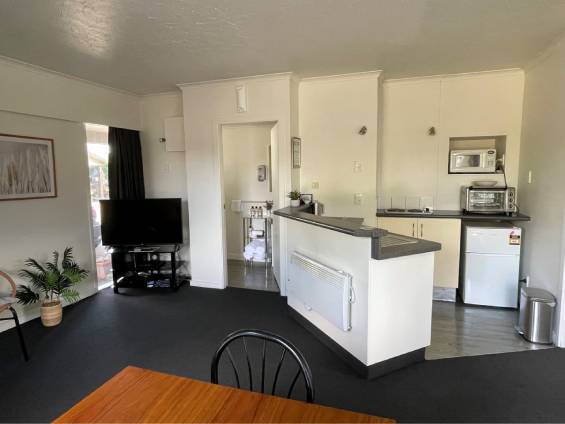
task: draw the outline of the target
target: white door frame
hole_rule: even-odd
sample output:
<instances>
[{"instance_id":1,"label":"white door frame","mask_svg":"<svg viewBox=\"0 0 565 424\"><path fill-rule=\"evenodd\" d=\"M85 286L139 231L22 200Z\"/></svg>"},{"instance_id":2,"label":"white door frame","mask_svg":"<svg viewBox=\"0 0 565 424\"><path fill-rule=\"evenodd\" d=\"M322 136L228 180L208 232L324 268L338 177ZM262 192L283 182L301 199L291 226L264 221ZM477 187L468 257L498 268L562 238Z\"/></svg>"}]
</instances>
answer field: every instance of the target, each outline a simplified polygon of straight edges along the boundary
<instances>
[{"instance_id":1,"label":"white door frame","mask_svg":"<svg viewBox=\"0 0 565 424\"><path fill-rule=\"evenodd\" d=\"M218 203L222 209L221 227L221 244L222 259L220 272L223 277L222 288L227 288L227 247L225 213L225 199L223 175L223 150L222 127L228 125L254 124L271 122L277 126L278 144L278 199L273 199L275 203L273 209L285 207L287 202L286 192L290 191L291 183L291 176L290 153L291 149L290 124L285 117L268 115L250 115L239 118L232 117L218 120L213 123L215 158L215 167L214 172L219 176L220 188ZM278 282L281 296L286 294L286 278L287 273L286 252L287 241L286 228L286 221L274 216L274 220L278 220L280 238L279 249L280 277Z\"/></svg>"}]
</instances>

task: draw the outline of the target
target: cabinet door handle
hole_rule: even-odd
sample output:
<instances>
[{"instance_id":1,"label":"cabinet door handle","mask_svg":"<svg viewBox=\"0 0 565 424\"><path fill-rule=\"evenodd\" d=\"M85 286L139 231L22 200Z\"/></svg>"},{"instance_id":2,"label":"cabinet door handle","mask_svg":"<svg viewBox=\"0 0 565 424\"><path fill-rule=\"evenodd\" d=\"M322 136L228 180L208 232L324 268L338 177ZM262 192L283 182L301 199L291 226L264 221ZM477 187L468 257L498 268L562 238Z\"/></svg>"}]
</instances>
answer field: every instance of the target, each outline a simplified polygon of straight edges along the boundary
<instances>
[{"instance_id":1,"label":"cabinet door handle","mask_svg":"<svg viewBox=\"0 0 565 424\"><path fill-rule=\"evenodd\" d=\"M415 235L415 223L412 223L412 237L416 236Z\"/></svg>"},{"instance_id":2,"label":"cabinet door handle","mask_svg":"<svg viewBox=\"0 0 565 424\"><path fill-rule=\"evenodd\" d=\"M424 235L423 230L423 223L421 223L420 226L420 238L423 238Z\"/></svg>"}]
</instances>

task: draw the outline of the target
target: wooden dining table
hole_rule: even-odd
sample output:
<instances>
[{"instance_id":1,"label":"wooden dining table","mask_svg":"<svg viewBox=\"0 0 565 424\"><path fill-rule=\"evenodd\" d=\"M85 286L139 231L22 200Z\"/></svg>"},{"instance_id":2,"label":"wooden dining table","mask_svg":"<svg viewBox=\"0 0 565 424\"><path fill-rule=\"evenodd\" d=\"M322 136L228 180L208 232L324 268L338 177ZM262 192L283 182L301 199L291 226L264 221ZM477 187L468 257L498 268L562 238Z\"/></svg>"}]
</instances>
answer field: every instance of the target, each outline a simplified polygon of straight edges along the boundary
<instances>
[{"instance_id":1,"label":"wooden dining table","mask_svg":"<svg viewBox=\"0 0 565 424\"><path fill-rule=\"evenodd\" d=\"M379 423L395 422L394 420L335 408L248 391L135 367L128 366L69 410L55 420L56 423L119 423L146 422L161 423L198 422L204 423L221 422L274 422Z\"/></svg>"}]
</instances>

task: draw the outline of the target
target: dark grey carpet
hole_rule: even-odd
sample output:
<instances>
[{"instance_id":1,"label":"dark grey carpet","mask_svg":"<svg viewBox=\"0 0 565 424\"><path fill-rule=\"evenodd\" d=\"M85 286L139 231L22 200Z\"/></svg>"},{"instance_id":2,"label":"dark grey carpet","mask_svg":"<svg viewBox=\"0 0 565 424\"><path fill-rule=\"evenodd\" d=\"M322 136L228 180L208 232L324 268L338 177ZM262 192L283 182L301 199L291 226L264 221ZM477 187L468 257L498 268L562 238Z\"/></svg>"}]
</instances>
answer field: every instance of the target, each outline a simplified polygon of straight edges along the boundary
<instances>
[{"instance_id":1,"label":"dark grey carpet","mask_svg":"<svg viewBox=\"0 0 565 424\"><path fill-rule=\"evenodd\" d=\"M313 370L317 403L395 418L401 421L466 422L495 421L565 421L565 350L557 349L444 360L428 361L371 381L360 379L327 349L287 316L285 301L278 294L239 289L229 289L222 291L184 287L176 294L130 291L123 295L115 295L108 289L65 310L64 322L58 327L50 329L43 328L38 320L25 324L24 329L32 359L26 364L21 358L15 331L0 333L0 421L47 421L55 418L127 365L133 365L209 381L210 358L219 341L231 330L249 327L268 329L292 340L305 354Z\"/></svg>"}]
</instances>

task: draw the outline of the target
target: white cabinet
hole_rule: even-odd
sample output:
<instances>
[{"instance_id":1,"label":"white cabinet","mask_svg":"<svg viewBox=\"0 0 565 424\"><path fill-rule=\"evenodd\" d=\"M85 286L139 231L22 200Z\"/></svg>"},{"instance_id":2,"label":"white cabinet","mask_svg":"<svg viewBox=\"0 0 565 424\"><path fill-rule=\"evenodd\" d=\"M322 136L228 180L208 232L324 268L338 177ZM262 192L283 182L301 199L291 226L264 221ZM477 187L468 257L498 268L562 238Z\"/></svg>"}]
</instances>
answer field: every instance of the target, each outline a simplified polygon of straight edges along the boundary
<instances>
[{"instance_id":1,"label":"white cabinet","mask_svg":"<svg viewBox=\"0 0 565 424\"><path fill-rule=\"evenodd\" d=\"M460 247L461 221L457 219L429 218L418 218L419 230L419 238L433 241L441 243L442 247L440 251L436 252L435 258L434 277L434 285L440 287L457 288L459 279Z\"/></svg>"},{"instance_id":2,"label":"white cabinet","mask_svg":"<svg viewBox=\"0 0 565 424\"><path fill-rule=\"evenodd\" d=\"M442 128L448 137L486 136L511 134L513 129L520 124L519 119L522 113L522 98L524 75L521 70L512 71L472 74L442 78L441 89L441 104L440 108Z\"/></svg>"},{"instance_id":3,"label":"white cabinet","mask_svg":"<svg viewBox=\"0 0 565 424\"><path fill-rule=\"evenodd\" d=\"M384 217L377 217L376 227L381 228L389 231L389 232L403 235L411 237L417 237L417 218L406 218Z\"/></svg>"},{"instance_id":4,"label":"white cabinet","mask_svg":"<svg viewBox=\"0 0 565 424\"><path fill-rule=\"evenodd\" d=\"M185 151L184 125L184 121L183 117L174 117L170 118L166 118L164 121L165 137L165 141L166 151L171 152L180 152Z\"/></svg>"},{"instance_id":5,"label":"white cabinet","mask_svg":"<svg viewBox=\"0 0 565 424\"><path fill-rule=\"evenodd\" d=\"M429 218L417 218L377 217L377 226L393 233L414 237L437 242L442 244L441 250L435 253L434 278L434 286L438 287L457 288L459 279L460 245L461 223L459 219Z\"/></svg>"},{"instance_id":6,"label":"white cabinet","mask_svg":"<svg viewBox=\"0 0 565 424\"><path fill-rule=\"evenodd\" d=\"M522 70L504 71L428 78L386 81L383 85L382 132L378 151L379 195L382 207L391 207L385 202L392 197L433 197L435 209L459 209L459 190L461 186L470 185L477 179L476 175L458 175L448 174L449 138L506 137L505 151L506 175L509 186L517 185L522 112L524 75ZM502 182L502 175L491 175L488 177ZM435 127L435 135L428 135L429 127Z\"/></svg>"},{"instance_id":7,"label":"white cabinet","mask_svg":"<svg viewBox=\"0 0 565 424\"><path fill-rule=\"evenodd\" d=\"M431 79L388 82L383 85L383 132L381 140L380 159L380 190L384 195L423 196L431 197L435 196L438 161L437 153L440 107L441 79Z\"/></svg>"}]
</instances>

